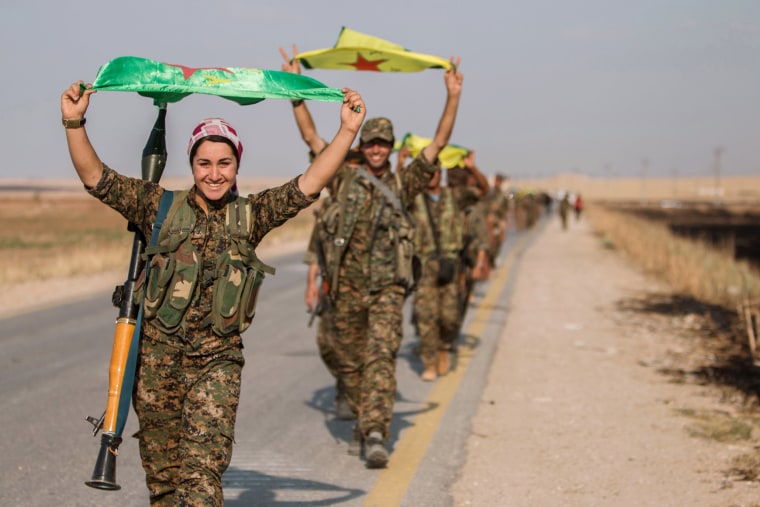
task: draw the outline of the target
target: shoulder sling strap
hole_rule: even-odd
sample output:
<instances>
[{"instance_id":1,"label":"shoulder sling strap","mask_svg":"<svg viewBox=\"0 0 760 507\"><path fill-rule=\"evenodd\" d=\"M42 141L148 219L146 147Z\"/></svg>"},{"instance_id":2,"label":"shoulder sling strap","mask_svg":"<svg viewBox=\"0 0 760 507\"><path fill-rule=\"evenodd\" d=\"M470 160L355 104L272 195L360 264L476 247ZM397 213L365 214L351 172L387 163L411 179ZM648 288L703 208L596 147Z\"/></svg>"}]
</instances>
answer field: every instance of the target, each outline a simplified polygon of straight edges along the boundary
<instances>
[{"instance_id":1,"label":"shoulder sling strap","mask_svg":"<svg viewBox=\"0 0 760 507\"><path fill-rule=\"evenodd\" d=\"M388 201L395 207L401 211L406 212L397 196L388 188L388 186L368 171L362 167L360 167L355 171L359 174L364 177L374 185L377 189L381 191ZM394 173L398 181L398 177L397 173ZM399 189L400 191L400 184Z\"/></svg>"},{"instance_id":2,"label":"shoulder sling strap","mask_svg":"<svg viewBox=\"0 0 760 507\"><path fill-rule=\"evenodd\" d=\"M116 434L121 436L128 417L131 401L131 396L133 389L139 347L143 309L142 301L138 301L139 309L132 337L125 367L121 393L118 406ZM157 240L173 199L173 192L165 190L161 197L156 217L154 223L149 246L153 246ZM146 262L145 269L145 279L147 284L149 272L150 263Z\"/></svg>"}]
</instances>

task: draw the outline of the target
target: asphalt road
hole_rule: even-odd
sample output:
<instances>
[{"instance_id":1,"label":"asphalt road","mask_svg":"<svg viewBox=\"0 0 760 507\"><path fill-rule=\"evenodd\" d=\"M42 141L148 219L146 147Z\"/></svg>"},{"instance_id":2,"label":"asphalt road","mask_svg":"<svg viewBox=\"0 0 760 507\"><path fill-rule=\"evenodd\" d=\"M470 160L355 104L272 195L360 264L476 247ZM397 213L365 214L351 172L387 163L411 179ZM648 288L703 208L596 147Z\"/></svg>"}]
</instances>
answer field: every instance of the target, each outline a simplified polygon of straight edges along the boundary
<instances>
[{"instance_id":1,"label":"asphalt road","mask_svg":"<svg viewBox=\"0 0 760 507\"><path fill-rule=\"evenodd\" d=\"M301 253L263 260L277 267L277 274L265 281L252 327L244 335L246 361L232 463L223 477L226 506L349 506L372 505L444 506L452 504L448 491L463 462L465 441L470 431L470 420L479 404L487 370L508 312L509 277L529 236L512 233L504 248L501 274L476 288L476 298L463 328L458 362L454 371L434 384L419 381L421 365L412 351L416 341L405 311L405 335L397 365L398 389L390 442L393 453L387 470L368 470L362 461L345 453L353 422L336 420L333 413L334 383L318 356L315 341L316 326L309 328L303 300L305 272ZM123 489L113 492L96 490L83 485L91 477L101 437L94 438L85 416L101 416L106 401L108 369L117 309L111 306L109 291L83 301L0 320L0 424L4 438L0 439L0 505L29 507L70 506L127 507L149 505L135 438L128 438L137 430L135 414L130 414L117 460L117 481Z\"/></svg>"}]
</instances>

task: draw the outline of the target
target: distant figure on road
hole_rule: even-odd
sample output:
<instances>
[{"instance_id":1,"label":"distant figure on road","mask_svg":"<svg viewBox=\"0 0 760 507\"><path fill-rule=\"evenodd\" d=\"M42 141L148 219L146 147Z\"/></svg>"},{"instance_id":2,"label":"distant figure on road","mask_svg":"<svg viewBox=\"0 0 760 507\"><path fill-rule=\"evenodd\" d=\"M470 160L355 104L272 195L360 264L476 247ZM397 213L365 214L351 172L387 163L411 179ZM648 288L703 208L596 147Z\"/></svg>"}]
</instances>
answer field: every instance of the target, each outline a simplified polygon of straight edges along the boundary
<instances>
[{"instance_id":1,"label":"distant figure on road","mask_svg":"<svg viewBox=\"0 0 760 507\"><path fill-rule=\"evenodd\" d=\"M505 174L497 173L494 179L494 184L487 197L488 199L489 212L493 226L489 256L490 268L496 268L496 262L499 257L503 243L506 240L507 230L509 226L509 215L510 203L508 194L503 190L502 186L508 179Z\"/></svg>"},{"instance_id":2,"label":"distant figure on road","mask_svg":"<svg viewBox=\"0 0 760 507\"><path fill-rule=\"evenodd\" d=\"M568 215L571 205L569 199L569 193L566 192L560 202L559 207L559 214L561 219L562 225L563 230L567 230L568 226Z\"/></svg>"},{"instance_id":3,"label":"distant figure on road","mask_svg":"<svg viewBox=\"0 0 760 507\"><path fill-rule=\"evenodd\" d=\"M583 208L583 202L581 194L578 194L575 199L574 206L575 218L576 216L576 221L579 221L580 219Z\"/></svg>"}]
</instances>

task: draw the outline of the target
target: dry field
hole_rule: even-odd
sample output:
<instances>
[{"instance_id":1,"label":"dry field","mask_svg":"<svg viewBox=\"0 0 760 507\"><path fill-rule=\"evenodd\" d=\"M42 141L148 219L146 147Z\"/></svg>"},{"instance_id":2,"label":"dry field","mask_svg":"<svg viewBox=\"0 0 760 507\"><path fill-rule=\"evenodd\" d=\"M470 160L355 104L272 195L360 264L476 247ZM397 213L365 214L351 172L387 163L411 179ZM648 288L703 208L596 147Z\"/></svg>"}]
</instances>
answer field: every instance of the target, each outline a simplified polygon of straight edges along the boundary
<instances>
[{"instance_id":1,"label":"dry field","mask_svg":"<svg viewBox=\"0 0 760 507\"><path fill-rule=\"evenodd\" d=\"M578 174L559 174L551 177L536 179L524 178L516 179L511 182L515 187L543 189L551 193L566 191L582 194L587 200L630 201L645 203L654 203L664 201L713 202L740 204L741 203L760 204L760 176L724 176L717 180L713 177L693 178L626 178L620 177L608 178L594 177Z\"/></svg>"},{"instance_id":2,"label":"dry field","mask_svg":"<svg viewBox=\"0 0 760 507\"><path fill-rule=\"evenodd\" d=\"M127 223L120 215L87 194L79 182L68 182L37 183L13 182L14 190L8 190L10 183L0 186L0 251L4 262L0 265L0 286L30 281L94 274L119 269L127 270L130 256L133 234L127 230ZM304 210L294 219L269 234L258 248L264 252L291 242L305 243L311 228L312 216L310 210ZM241 181L241 192L253 192L280 182L271 180ZM186 188L189 183L185 180L166 183L168 188Z\"/></svg>"}]
</instances>

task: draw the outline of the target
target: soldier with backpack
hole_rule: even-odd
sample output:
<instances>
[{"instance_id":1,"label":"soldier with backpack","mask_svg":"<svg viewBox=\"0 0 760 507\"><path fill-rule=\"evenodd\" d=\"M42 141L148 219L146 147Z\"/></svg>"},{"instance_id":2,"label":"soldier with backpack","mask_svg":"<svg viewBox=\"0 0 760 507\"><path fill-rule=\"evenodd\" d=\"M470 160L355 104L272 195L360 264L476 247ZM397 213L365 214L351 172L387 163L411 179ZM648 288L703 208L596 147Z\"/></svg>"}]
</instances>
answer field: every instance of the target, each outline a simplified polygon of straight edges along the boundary
<instances>
[{"instance_id":1,"label":"soldier with backpack","mask_svg":"<svg viewBox=\"0 0 760 507\"><path fill-rule=\"evenodd\" d=\"M463 76L458 70L458 61L443 75L447 91L446 103L432 143L422 150L402 174L392 172L389 160L395 141L393 126L389 119L382 117L369 118L361 128L359 148L364 160L359 169L344 165L329 186L333 205L320 212L319 233L323 234L331 298L335 349L340 365L338 374L345 389L346 400L358 419L348 453L359 455L363 447L367 466L371 468L385 468L389 458L387 444L396 393L396 360L402 337L402 311L405 300L415 284L415 272L419 267L414 251L414 225L408 211L416 195L423 190L436 171L435 161L451 137L461 94ZM293 101L293 112L302 138L312 152L319 153L328 145L318 134L305 102ZM282 70L300 74L300 64L281 49L284 60Z\"/></svg>"},{"instance_id":2,"label":"soldier with backpack","mask_svg":"<svg viewBox=\"0 0 760 507\"><path fill-rule=\"evenodd\" d=\"M475 186L462 185L453 187L441 185L441 168L437 171L423 192L415 198L413 213L416 225L415 242L416 253L420 257L422 269L419 284L414 296L414 319L419 336L419 355L423 364L422 381L434 381L439 376L447 374L450 367L452 346L457 339L460 326L459 318L461 287L460 281L464 243L465 209L488 193L489 187L487 179L478 169L474 161L474 152L470 151L464 159L464 169L475 181ZM403 155L401 150L399 154L400 162Z\"/></svg>"}]
</instances>

